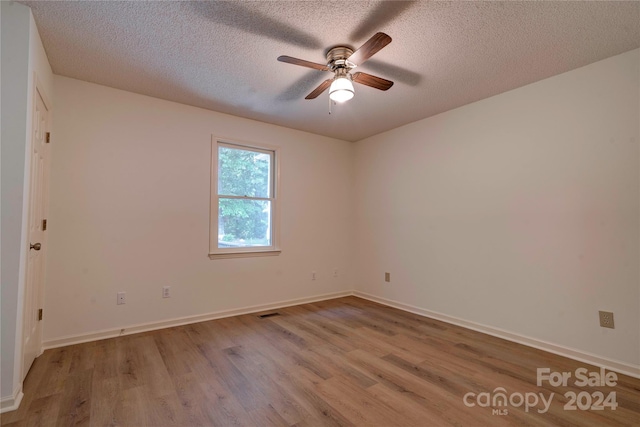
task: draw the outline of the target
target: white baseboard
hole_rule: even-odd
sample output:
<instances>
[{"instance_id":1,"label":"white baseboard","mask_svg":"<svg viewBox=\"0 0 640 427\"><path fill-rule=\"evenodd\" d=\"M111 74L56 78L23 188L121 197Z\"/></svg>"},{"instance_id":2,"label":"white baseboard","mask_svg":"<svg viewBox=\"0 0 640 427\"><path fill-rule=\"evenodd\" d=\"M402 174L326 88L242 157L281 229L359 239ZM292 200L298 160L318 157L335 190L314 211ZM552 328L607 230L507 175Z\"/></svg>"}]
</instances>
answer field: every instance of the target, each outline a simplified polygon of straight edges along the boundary
<instances>
[{"instance_id":1,"label":"white baseboard","mask_svg":"<svg viewBox=\"0 0 640 427\"><path fill-rule=\"evenodd\" d=\"M356 290L332 293L272 303L216 312L200 315L177 318L156 322L134 325L123 328L111 329L85 334L64 337L44 342L43 347L48 349L126 335L217 319L269 310L308 303L344 297L352 295L405 311L459 326L538 349L569 358L633 377L640 378L640 366L606 358L582 351L536 339L512 332L447 315L396 301L380 297ZM21 391L19 398L6 398L7 407L11 406L14 401L16 408L21 398ZM2 410L5 410L5 398L2 402Z\"/></svg>"},{"instance_id":2,"label":"white baseboard","mask_svg":"<svg viewBox=\"0 0 640 427\"><path fill-rule=\"evenodd\" d=\"M635 365L606 358L582 351L547 342L512 332L447 315L385 298L378 297L361 291L353 291L353 295L365 299L419 315L452 324L514 342L586 363L600 367L636 378L640 378L640 365Z\"/></svg>"},{"instance_id":3,"label":"white baseboard","mask_svg":"<svg viewBox=\"0 0 640 427\"><path fill-rule=\"evenodd\" d=\"M352 291L337 292L307 297L235 309L219 311L200 315L189 316L160 321L128 326L122 328L110 329L84 334L63 337L43 342L43 348L48 349L83 343L125 335L129 335L149 331L167 328L217 319L275 309L343 297L353 295Z\"/></svg>"},{"instance_id":4,"label":"white baseboard","mask_svg":"<svg viewBox=\"0 0 640 427\"><path fill-rule=\"evenodd\" d=\"M19 406L24 395L21 386L17 387L12 396L2 397L0 400L0 413L3 413L15 410L17 410Z\"/></svg>"}]
</instances>

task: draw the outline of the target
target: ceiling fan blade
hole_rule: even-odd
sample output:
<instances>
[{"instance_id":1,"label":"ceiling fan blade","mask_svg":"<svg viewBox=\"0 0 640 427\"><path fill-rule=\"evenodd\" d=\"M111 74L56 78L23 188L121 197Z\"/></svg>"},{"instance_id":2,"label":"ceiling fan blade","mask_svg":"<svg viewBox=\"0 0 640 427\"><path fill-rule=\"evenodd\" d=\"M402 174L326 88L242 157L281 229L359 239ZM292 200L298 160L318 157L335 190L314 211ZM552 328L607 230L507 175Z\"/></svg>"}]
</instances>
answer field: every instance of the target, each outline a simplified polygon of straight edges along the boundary
<instances>
[{"instance_id":1,"label":"ceiling fan blade","mask_svg":"<svg viewBox=\"0 0 640 427\"><path fill-rule=\"evenodd\" d=\"M369 86L381 90L385 91L393 86L394 82L378 77L362 72L357 72L352 74L352 79L354 82Z\"/></svg>"},{"instance_id":2,"label":"ceiling fan blade","mask_svg":"<svg viewBox=\"0 0 640 427\"><path fill-rule=\"evenodd\" d=\"M373 36L366 42L348 58L347 57L348 61L356 65L360 65L391 42L392 41L391 37L384 33L378 32Z\"/></svg>"},{"instance_id":3,"label":"ceiling fan blade","mask_svg":"<svg viewBox=\"0 0 640 427\"><path fill-rule=\"evenodd\" d=\"M278 61L306 67L322 71L327 71L330 69L325 65L316 63L283 55L277 58Z\"/></svg>"},{"instance_id":4,"label":"ceiling fan blade","mask_svg":"<svg viewBox=\"0 0 640 427\"><path fill-rule=\"evenodd\" d=\"M304 98L307 99L314 99L316 98L322 93L331 85L332 81L332 79L328 79L323 82L308 95Z\"/></svg>"}]
</instances>

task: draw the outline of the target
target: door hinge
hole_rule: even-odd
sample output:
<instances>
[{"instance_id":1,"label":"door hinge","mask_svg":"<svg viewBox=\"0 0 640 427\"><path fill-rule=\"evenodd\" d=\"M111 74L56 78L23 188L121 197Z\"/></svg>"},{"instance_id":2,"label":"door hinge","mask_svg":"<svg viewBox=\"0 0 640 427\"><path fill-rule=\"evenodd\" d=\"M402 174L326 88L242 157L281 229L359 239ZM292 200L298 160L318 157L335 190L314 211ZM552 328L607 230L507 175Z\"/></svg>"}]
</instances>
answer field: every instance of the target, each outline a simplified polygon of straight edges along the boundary
<instances>
[{"instance_id":1,"label":"door hinge","mask_svg":"<svg viewBox=\"0 0 640 427\"><path fill-rule=\"evenodd\" d=\"M46 132L45 142L48 143L50 143L50 132Z\"/></svg>"},{"instance_id":2,"label":"door hinge","mask_svg":"<svg viewBox=\"0 0 640 427\"><path fill-rule=\"evenodd\" d=\"M47 230L47 219L43 219L42 222L42 230L45 231Z\"/></svg>"},{"instance_id":3,"label":"door hinge","mask_svg":"<svg viewBox=\"0 0 640 427\"><path fill-rule=\"evenodd\" d=\"M43 318L43 309L39 309L38 312L38 319L40 322Z\"/></svg>"}]
</instances>

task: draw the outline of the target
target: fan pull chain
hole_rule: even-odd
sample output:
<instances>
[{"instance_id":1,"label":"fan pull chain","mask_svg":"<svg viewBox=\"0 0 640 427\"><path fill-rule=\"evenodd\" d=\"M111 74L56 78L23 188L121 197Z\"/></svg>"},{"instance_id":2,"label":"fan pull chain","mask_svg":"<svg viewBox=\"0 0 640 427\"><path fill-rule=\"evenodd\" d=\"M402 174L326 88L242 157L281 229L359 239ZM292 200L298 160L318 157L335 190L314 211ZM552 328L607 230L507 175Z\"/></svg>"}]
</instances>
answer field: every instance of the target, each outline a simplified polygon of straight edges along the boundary
<instances>
[{"instance_id":1,"label":"fan pull chain","mask_svg":"<svg viewBox=\"0 0 640 427\"><path fill-rule=\"evenodd\" d=\"M330 97L328 97L329 101L329 115L331 115L331 109L332 101Z\"/></svg>"}]
</instances>

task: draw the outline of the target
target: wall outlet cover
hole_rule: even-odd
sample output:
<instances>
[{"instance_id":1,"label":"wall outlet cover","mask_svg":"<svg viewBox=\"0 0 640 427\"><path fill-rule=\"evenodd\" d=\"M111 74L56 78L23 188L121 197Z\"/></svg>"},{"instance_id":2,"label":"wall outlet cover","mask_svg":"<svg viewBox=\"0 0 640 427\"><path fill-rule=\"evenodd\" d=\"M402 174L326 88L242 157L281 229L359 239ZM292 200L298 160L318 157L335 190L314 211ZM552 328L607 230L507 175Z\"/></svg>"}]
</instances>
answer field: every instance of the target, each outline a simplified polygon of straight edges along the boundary
<instances>
[{"instance_id":1,"label":"wall outlet cover","mask_svg":"<svg viewBox=\"0 0 640 427\"><path fill-rule=\"evenodd\" d=\"M614 317L613 312L599 311L599 315L600 325L602 327L614 329Z\"/></svg>"}]
</instances>

